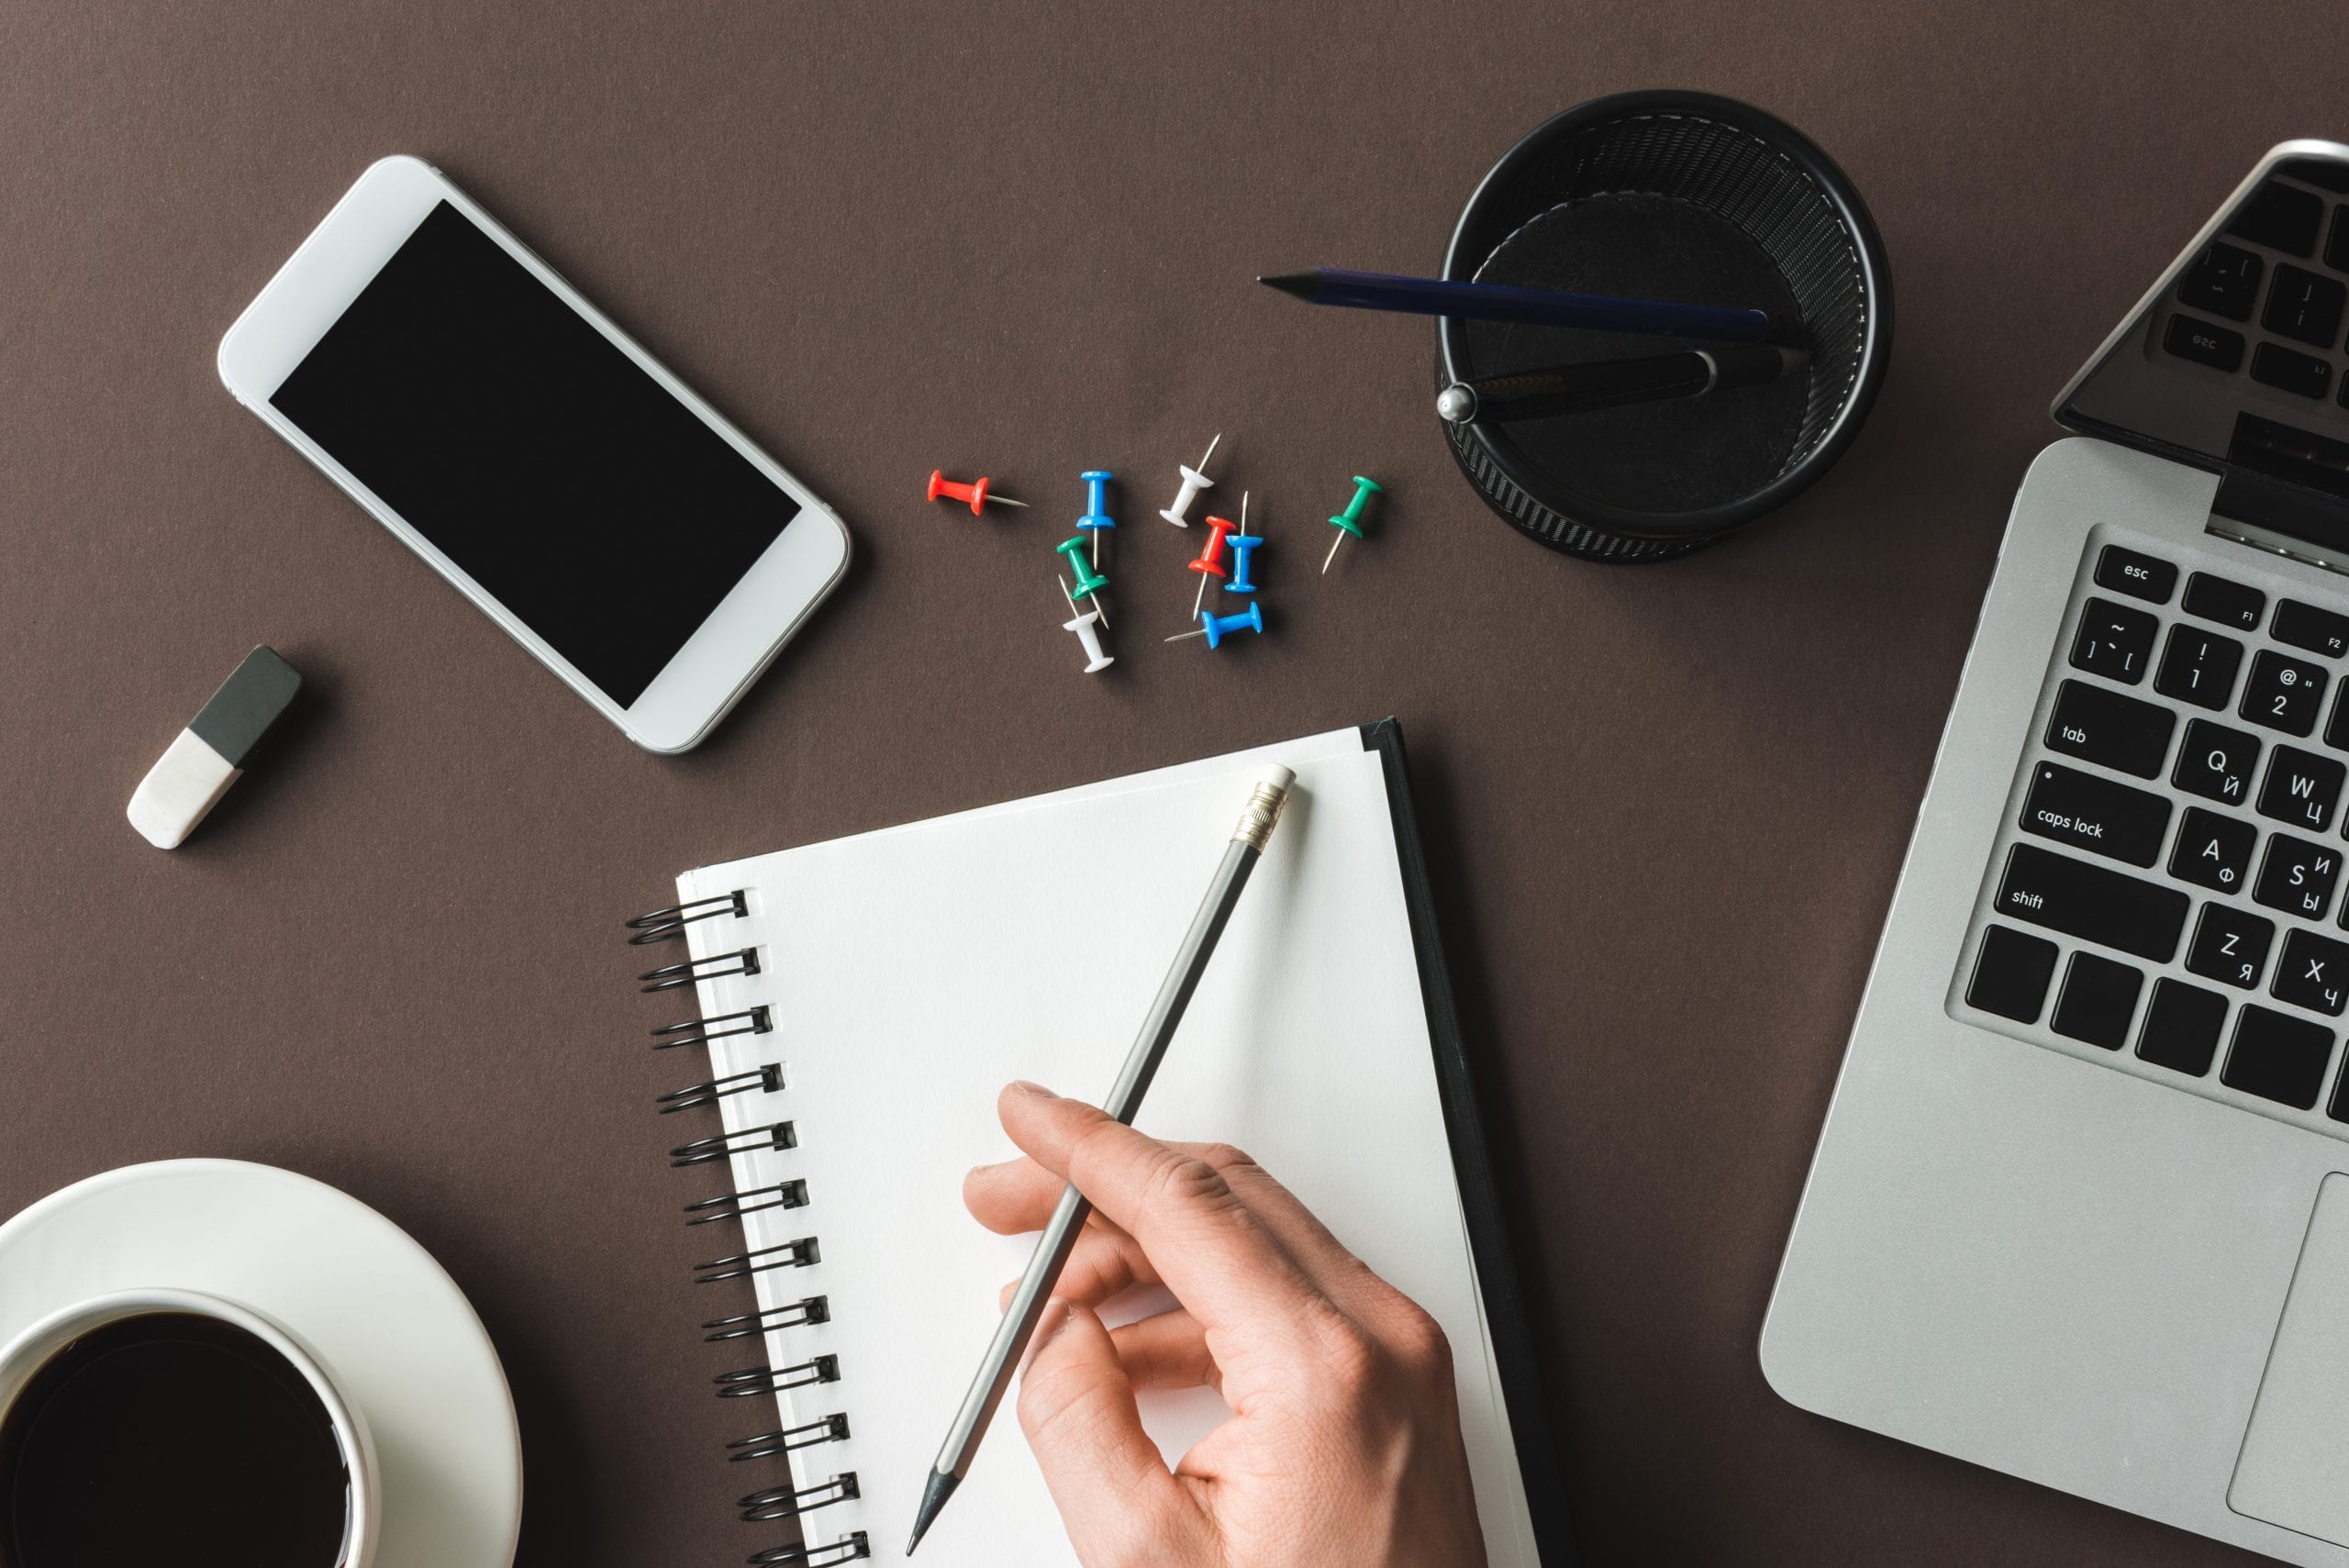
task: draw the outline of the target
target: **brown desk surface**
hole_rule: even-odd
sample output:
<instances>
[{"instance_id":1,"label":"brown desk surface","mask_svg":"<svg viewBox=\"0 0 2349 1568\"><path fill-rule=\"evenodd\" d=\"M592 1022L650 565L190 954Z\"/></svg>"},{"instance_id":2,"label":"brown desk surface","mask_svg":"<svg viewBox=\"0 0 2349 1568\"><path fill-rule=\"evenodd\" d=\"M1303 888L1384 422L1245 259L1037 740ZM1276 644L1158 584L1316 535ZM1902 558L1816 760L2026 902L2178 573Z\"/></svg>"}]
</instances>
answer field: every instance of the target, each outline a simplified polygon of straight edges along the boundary
<instances>
[{"instance_id":1,"label":"brown desk surface","mask_svg":"<svg viewBox=\"0 0 2349 1568\"><path fill-rule=\"evenodd\" d=\"M455 1273L498 1340L525 1424L528 1564L728 1563L775 1538L729 1518L739 1483L715 1451L745 1420L712 1399L680 1207L707 1184L665 1167L651 1099L688 1070L642 1049L663 1008L631 993L618 925L688 864L841 834L1394 712L1407 726L1472 1042L1479 1045L1571 1487L1593 1562L2204 1564L2251 1560L2193 1537L1797 1412L1764 1385L1754 1348L1770 1282L2015 483L2052 430L2048 397L2267 144L2342 130L2332 8L2023 4L1456 7L687 5L150 6L24 0L0 16L0 779L12 817L0 864L17 937L7 967L0 1213L110 1165L199 1153L279 1162L340 1184L408 1228ZM399 150L436 161L841 509L861 553L847 587L702 751L674 761L636 751L221 391L211 356L230 319L369 160ZM1517 134L1581 98L1657 84L1723 91L1787 116L1838 158L1874 206L1897 280L1898 342L1886 395L1846 462L1791 510L1729 546L1662 569L1599 569L1549 555L1490 517L1455 475L1430 418L1428 324L1299 307L1246 280L1298 264L1432 269L1465 193ZM122 819L132 784L247 647L266 639L310 676L306 717L183 852L149 849ZM1188 610L1183 541L1148 517L1219 428L1218 476L1261 503L1279 634L1224 662L1145 637ZM1121 475L1120 665L1082 679L1042 561L1097 462ZM1381 536L1315 579L1325 517L1364 469L1389 483ZM934 465L988 473L1039 511L981 523L916 498Z\"/></svg>"}]
</instances>

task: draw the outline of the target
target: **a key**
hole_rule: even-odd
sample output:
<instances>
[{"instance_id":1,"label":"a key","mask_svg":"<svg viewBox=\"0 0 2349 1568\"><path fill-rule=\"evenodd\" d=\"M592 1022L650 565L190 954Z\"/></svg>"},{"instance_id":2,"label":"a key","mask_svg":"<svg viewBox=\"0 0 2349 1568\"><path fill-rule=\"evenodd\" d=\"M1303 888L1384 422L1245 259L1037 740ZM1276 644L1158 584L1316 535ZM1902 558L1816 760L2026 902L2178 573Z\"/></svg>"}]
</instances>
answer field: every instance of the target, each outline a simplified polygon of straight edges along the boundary
<instances>
[{"instance_id":1,"label":"a key","mask_svg":"<svg viewBox=\"0 0 2349 1568\"><path fill-rule=\"evenodd\" d=\"M2221 1077L2229 1086L2306 1111L2316 1104L2335 1037L2321 1025L2254 1005L2246 1005L2239 1017Z\"/></svg>"},{"instance_id":2,"label":"a key","mask_svg":"<svg viewBox=\"0 0 2349 1568\"><path fill-rule=\"evenodd\" d=\"M2250 823L2197 807L2188 807L2185 813L2168 868L2172 876L2223 893L2239 894L2243 891L2258 830Z\"/></svg>"},{"instance_id":3,"label":"a key","mask_svg":"<svg viewBox=\"0 0 2349 1568\"><path fill-rule=\"evenodd\" d=\"M2274 923L2264 917L2223 905L2207 902L2203 906L2189 947L2185 967L2196 974L2243 989L2255 988L2275 931Z\"/></svg>"},{"instance_id":4,"label":"a key","mask_svg":"<svg viewBox=\"0 0 2349 1568\"><path fill-rule=\"evenodd\" d=\"M2139 969L2082 951L2071 958L2050 1024L2055 1033L2110 1051L2118 1051L2126 1040L2143 977Z\"/></svg>"},{"instance_id":5,"label":"a key","mask_svg":"<svg viewBox=\"0 0 2349 1568\"><path fill-rule=\"evenodd\" d=\"M2141 1059L2185 1074L2199 1077L2208 1073L2216 1051L2228 1005L2222 995L2173 979L2162 978L2156 983L2135 1052Z\"/></svg>"},{"instance_id":6,"label":"a key","mask_svg":"<svg viewBox=\"0 0 2349 1568\"><path fill-rule=\"evenodd\" d=\"M1994 903L1998 915L2054 930L2156 962L2168 962L2176 951L2189 906L2187 894L2031 845L2014 844Z\"/></svg>"},{"instance_id":7,"label":"a key","mask_svg":"<svg viewBox=\"0 0 2349 1568\"><path fill-rule=\"evenodd\" d=\"M2339 1016L2349 995L2349 945L2297 928L2288 931L2270 993L2279 1000L2332 1016Z\"/></svg>"},{"instance_id":8,"label":"a key","mask_svg":"<svg viewBox=\"0 0 2349 1568\"><path fill-rule=\"evenodd\" d=\"M2256 902L2310 920L2322 917L2340 866L2340 852L2332 847L2307 842L2279 832L2270 835L2254 894Z\"/></svg>"},{"instance_id":9,"label":"a key","mask_svg":"<svg viewBox=\"0 0 2349 1568\"><path fill-rule=\"evenodd\" d=\"M2176 721L2172 710L2090 684L2068 679L2061 684L2044 740L2049 750L2149 780L2160 773Z\"/></svg>"},{"instance_id":10,"label":"a key","mask_svg":"<svg viewBox=\"0 0 2349 1568\"><path fill-rule=\"evenodd\" d=\"M2308 736L2315 727L2328 677L2323 666L2264 649L2254 656L2240 710L2240 717L2254 723L2299 736Z\"/></svg>"},{"instance_id":11,"label":"a key","mask_svg":"<svg viewBox=\"0 0 2349 1568\"><path fill-rule=\"evenodd\" d=\"M2330 824L2347 771L2342 762L2279 744L2272 755L2266 780L2260 791L2257 808L2260 814L2311 832L2322 832Z\"/></svg>"},{"instance_id":12,"label":"a key","mask_svg":"<svg viewBox=\"0 0 2349 1568\"><path fill-rule=\"evenodd\" d=\"M2242 660L2242 643L2191 625L2174 625L2165 642L2154 687L2163 695L2214 711L2227 707Z\"/></svg>"},{"instance_id":13,"label":"a key","mask_svg":"<svg viewBox=\"0 0 2349 1568\"><path fill-rule=\"evenodd\" d=\"M2182 791L2228 805L2245 803L2261 748L2259 740L2253 736L2202 720L2189 720L2171 782Z\"/></svg>"},{"instance_id":14,"label":"a key","mask_svg":"<svg viewBox=\"0 0 2349 1568\"><path fill-rule=\"evenodd\" d=\"M1999 926L1987 928L1965 997L1969 1006L2027 1024L2038 1020L2058 953L2054 942Z\"/></svg>"},{"instance_id":15,"label":"a key","mask_svg":"<svg viewBox=\"0 0 2349 1568\"><path fill-rule=\"evenodd\" d=\"M2093 597L2084 606L2071 657L2073 666L2132 686L2142 681L2151 656L2158 622L2150 613Z\"/></svg>"},{"instance_id":16,"label":"a key","mask_svg":"<svg viewBox=\"0 0 2349 1568\"><path fill-rule=\"evenodd\" d=\"M2157 861L2170 817L2170 802L2162 796L2055 763L2037 763L2020 821L2023 831L2144 868Z\"/></svg>"}]
</instances>

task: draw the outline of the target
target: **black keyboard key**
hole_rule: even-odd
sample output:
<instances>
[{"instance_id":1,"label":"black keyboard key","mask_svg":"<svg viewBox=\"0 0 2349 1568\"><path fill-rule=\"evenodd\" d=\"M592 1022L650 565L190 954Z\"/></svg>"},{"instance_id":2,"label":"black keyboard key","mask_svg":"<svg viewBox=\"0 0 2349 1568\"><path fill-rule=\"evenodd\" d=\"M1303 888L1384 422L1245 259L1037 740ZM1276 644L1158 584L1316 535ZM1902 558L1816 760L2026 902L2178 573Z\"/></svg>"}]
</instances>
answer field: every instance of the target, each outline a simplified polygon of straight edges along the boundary
<instances>
[{"instance_id":1,"label":"black keyboard key","mask_svg":"<svg viewBox=\"0 0 2349 1568\"><path fill-rule=\"evenodd\" d=\"M2174 356L2227 373L2236 372L2242 367L2246 341L2242 333L2175 312L2170 317L2164 333L2164 347Z\"/></svg>"},{"instance_id":2,"label":"black keyboard key","mask_svg":"<svg viewBox=\"0 0 2349 1568\"><path fill-rule=\"evenodd\" d=\"M2047 749L2143 778L2152 778L2160 773L2176 717L2171 710L2092 684L2066 679L2061 684L2045 738Z\"/></svg>"},{"instance_id":3,"label":"black keyboard key","mask_svg":"<svg viewBox=\"0 0 2349 1568\"><path fill-rule=\"evenodd\" d=\"M2340 866L2340 852L2332 847L2308 842L2279 832L2270 835L2254 895L2258 903L2310 920L2323 917Z\"/></svg>"},{"instance_id":4,"label":"black keyboard key","mask_svg":"<svg viewBox=\"0 0 2349 1568\"><path fill-rule=\"evenodd\" d=\"M2055 1033L2112 1051L2125 1044L2143 976L2139 969L2082 951L2072 955L2050 1024Z\"/></svg>"},{"instance_id":5,"label":"black keyboard key","mask_svg":"<svg viewBox=\"0 0 2349 1568\"><path fill-rule=\"evenodd\" d=\"M2258 830L2250 823L2197 807L2187 809L2168 867L2172 876L2224 893L2238 894L2243 890Z\"/></svg>"},{"instance_id":6,"label":"black keyboard key","mask_svg":"<svg viewBox=\"0 0 2349 1568\"><path fill-rule=\"evenodd\" d=\"M2070 660L2076 668L2128 684L2139 684L2150 661L2158 623L2151 613L2091 597L2084 607Z\"/></svg>"},{"instance_id":7,"label":"black keyboard key","mask_svg":"<svg viewBox=\"0 0 2349 1568\"><path fill-rule=\"evenodd\" d=\"M2227 707L2242 662L2243 645L2238 641L2183 622L2170 628L2154 685L2160 694L2214 711Z\"/></svg>"},{"instance_id":8,"label":"black keyboard key","mask_svg":"<svg viewBox=\"0 0 2349 1568\"><path fill-rule=\"evenodd\" d=\"M2349 945L2296 928L2288 931L2270 993L2280 1001L2331 1016L2341 1015L2349 989Z\"/></svg>"},{"instance_id":9,"label":"black keyboard key","mask_svg":"<svg viewBox=\"0 0 2349 1568\"><path fill-rule=\"evenodd\" d=\"M2312 399L2321 399L2330 389L2332 370L2330 361L2264 341L2254 351L2249 373L2259 383Z\"/></svg>"},{"instance_id":10,"label":"black keyboard key","mask_svg":"<svg viewBox=\"0 0 2349 1568\"><path fill-rule=\"evenodd\" d=\"M2349 304L2349 287L2337 280L2287 263L2278 263L2261 321L2265 329L2324 350L2337 346L2344 304Z\"/></svg>"},{"instance_id":11,"label":"black keyboard key","mask_svg":"<svg viewBox=\"0 0 2349 1568\"><path fill-rule=\"evenodd\" d=\"M2171 803L2165 797L2058 764L2038 763L2019 824L2023 830L2075 848L2143 867L2154 865L2166 835Z\"/></svg>"},{"instance_id":12,"label":"black keyboard key","mask_svg":"<svg viewBox=\"0 0 2349 1568\"><path fill-rule=\"evenodd\" d=\"M2166 603L2177 582L2177 568L2173 564L2117 545L2108 545L2101 550L2093 578L2099 586L2157 604Z\"/></svg>"},{"instance_id":13,"label":"black keyboard key","mask_svg":"<svg viewBox=\"0 0 2349 1568\"><path fill-rule=\"evenodd\" d=\"M2349 617L2298 601L2279 599L2269 632L2277 640L2329 657L2337 658L2349 651Z\"/></svg>"},{"instance_id":14,"label":"black keyboard key","mask_svg":"<svg viewBox=\"0 0 2349 1568\"><path fill-rule=\"evenodd\" d=\"M2343 763L2281 744L2275 749L2257 804L2260 814L2311 832L2321 832L2328 828L2344 781Z\"/></svg>"},{"instance_id":15,"label":"black keyboard key","mask_svg":"<svg viewBox=\"0 0 2349 1568\"><path fill-rule=\"evenodd\" d=\"M2027 1024L2038 1020L2058 951L2054 942L1998 926L1987 927L1966 997L1969 1006Z\"/></svg>"},{"instance_id":16,"label":"black keyboard key","mask_svg":"<svg viewBox=\"0 0 2349 1568\"><path fill-rule=\"evenodd\" d=\"M2349 206L2335 209L2327 238L2324 257L2327 265L2338 271L2349 272Z\"/></svg>"},{"instance_id":17,"label":"black keyboard key","mask_svg":"<svg viewBox=\"0 0 2349 1568\"><path fill-rule=\"evenodd\" d=\"M2349 1122L2349 1073L2345 1073L2336 1083L2327 1111L2330 1117L2338 1121Z\"/></svg>"},{"instance_id":18,"label":"black keyboard key","mask_svg":"<svg viewBox=\"0 0 2349 1568\"><path fill-rule=\"evenodd\" d=\"M2244 989L2256 987L2274 933L2275 924L2264 917L2222 905L2205 903L2188 950L2186 967L2196 974Z\"/></svg>"},{"instance_id":19,"label":"black keyboard key","mask_svg":"<svg viewBox=\"0 0 2349 1568\"><path fill-rule=\"evenodd\" d=\"M2266 595L2259 590L2204 572L2191 574L2181 606L2188 614L2245 631L2257 629L2265 607Z\"/></svg>"},{"instance_id":20,"label":"black keyboard key","mask_svg":"<svg viewBox=\"0 0 2349 1568\"><path fill-rule=\"evenodd\" d=\"M2344 688L2343 696L2337 699L2324 734L2324 740L2327 745L2337 749L2349 750L2349 688Z\"/></svg>"},{"instance_id":21,"label":"black keyboard key","mask_svg":"<svg viewBox=\"0 0 2349 1568\"><path fill-rule=\"evenodd\" d=\"M2254 736L2202 720L2188 721L2172 783L2190 794L2229 805L2245 803L2262 745Z\"/></svg>"},{"instance_id":22,"label":"black keyboard key","mask_svg":"<svg viewBox=\"0 0 2349 1568\"><path fill-rule=\"evenodd\" d=\"M2317 195L2270 180L2263 183L2237 210L2224 231L2230 235L2302 258L2313 253L2325 204Z\"/></svg>"},{"instance_id":23,"label":"black keyboard key","mask_svg":"<svg viewBox=\"0 0 2349 1568\"><path fill-rule=\"evenodd\" d=\"M2310 1109L2316 1104L2332 1052L2333 1035L2320 1024L2247 1004L2240 1014L2220 1078L2230 1086L2301 1110Z\"/></svg>"},{"instance_id":24,"label":"black keyboard key","mask_svg":"<svg viewBox=\"0 0 2349 1568\"><path fill-rule=\"evenodd\" d=\"M2156 982L2136 1050L2140 1059L2195 1077L2207 1073L2214 1057L2227 1007L2224 995L2172 979L2165 978Z\"/></svg>"},{"instance_id":25,"label":"black keyboard key","mask_svg":"<svg viewBox=\"0 0 2349 1568\"><path fill-rule=\"evenodd\" d=\"M2255 252L2213 240L2181 278L2176 291L2181 304L2236 321L2249 320L2265 265Z\"/></svg>"},{"instance_id":26,"label":"black keyboard key","mask_svg":"<svg viewBox=\"0 0 2349 1568\"><path fill-rule=\"evenodd\" d=\"M1994 906L2000 915L2133 954L2154 962L2168 962L2176 951L2189 906L2187 894L2030 845L2012 845Z\"/></svg>"},{"instance_id":27,"label":"black keyboard key","mask_svg":"<svg viewBox=\"0 0 2349 1568\"><path fill-rule=\"evenodd\" d=\"M2299 736L2308 736L2315 727L2328 677L2323 666L2264 649L2254 655L2239 714L2251 722Z\"/></svg>"}]
</instances>

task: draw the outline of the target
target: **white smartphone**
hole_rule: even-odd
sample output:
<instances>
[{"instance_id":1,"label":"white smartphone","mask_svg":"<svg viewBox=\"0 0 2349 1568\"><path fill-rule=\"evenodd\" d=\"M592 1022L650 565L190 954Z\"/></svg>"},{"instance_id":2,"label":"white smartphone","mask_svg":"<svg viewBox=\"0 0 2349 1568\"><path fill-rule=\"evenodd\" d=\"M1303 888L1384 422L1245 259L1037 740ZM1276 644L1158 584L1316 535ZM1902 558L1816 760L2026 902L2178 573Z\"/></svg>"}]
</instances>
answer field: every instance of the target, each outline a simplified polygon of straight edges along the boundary
<instances>
[{"instance_id":1,"label":"white smartphone","mask_svg":"<svg viewBox=\"0 0 2349 1568\"><path fill-rule=\"evenodd\" d=\"M640 746L665 753L688 750L709 731L846 572L848 530L829 508L580 295L568 283L427 162L399 155L370 166L230 328L218 348L218 373L232 393Z\"/></svg>"}]
</instances>

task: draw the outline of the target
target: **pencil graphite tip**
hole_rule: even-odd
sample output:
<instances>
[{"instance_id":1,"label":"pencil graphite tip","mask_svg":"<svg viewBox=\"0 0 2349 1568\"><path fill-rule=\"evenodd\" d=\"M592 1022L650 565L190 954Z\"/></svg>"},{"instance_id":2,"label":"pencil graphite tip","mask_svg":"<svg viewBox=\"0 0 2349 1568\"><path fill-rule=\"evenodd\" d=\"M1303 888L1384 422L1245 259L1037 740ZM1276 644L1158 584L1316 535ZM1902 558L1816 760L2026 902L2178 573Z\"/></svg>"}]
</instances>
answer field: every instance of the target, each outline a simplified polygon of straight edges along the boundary
<instances>
[{"instance_id":1,"label":"pencil graphite tip","mask_svg":"<svg viewBox=\"0 0 2349 1568\"><path fill-rule=\"evenodd\" d=\"M1314 299L1319 291L1319 277L1315 272L1309 271L1285 274L1258 275L1257 282L1298 298L1309 301Z\"/></svg>"},{"instance_id":2,"label":"pencil graphite tip","mask_svg":"<svg viewBox=\"0 0 2349 1568\"><path fill-rule=\"evenodd\" d=\"M959 1485L959 1476L933 1470L927 1479L911 1536L905 1550L905 1556L910 1556Z\"/></svg>"}]
</instances>

